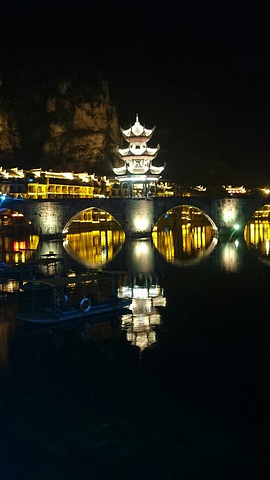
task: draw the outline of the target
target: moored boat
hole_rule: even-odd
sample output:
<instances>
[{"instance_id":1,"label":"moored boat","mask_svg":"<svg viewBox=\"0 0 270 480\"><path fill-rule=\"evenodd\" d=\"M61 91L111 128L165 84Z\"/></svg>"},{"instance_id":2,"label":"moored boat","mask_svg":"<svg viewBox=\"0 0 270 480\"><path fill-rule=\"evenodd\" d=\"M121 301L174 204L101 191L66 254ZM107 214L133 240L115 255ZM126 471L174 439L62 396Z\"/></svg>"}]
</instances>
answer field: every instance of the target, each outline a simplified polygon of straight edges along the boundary
<instances>
[{"instance_id":1,"label":"moored boat","mask_svg":"<svg viewBox=\"0 0 270 480\"><path fill-rule=\"evenodd\" d=\"M40 289L41 284L44 283L44 287L46 286L51 287L54 291L54 305L48 308L38 309L35 308L35 296L38 292L36 289L36 281L31 282L33 289L33 307L31 312L20 313L16 314L16 318L23 321L39 324L47 324L60 323L68 321L85 319L99 315L113 314L127 308L131 304L131 300L126 298L119 298L114 291L109 299L102 301L94 301L91 295L89 296L84 296L81 301L77 304L72 305L69 303L68 296L64 294L64 301L61 303L57 294L58 291L71 284L88 284L92 281L97 281L97 275L83 275L74 277L55 278L38 281L38 289Z\"/></svg>"},{"instance_id":2,"label":"moored boat","mask_svg":"<svg viewBox=\"0 0 270 480\"><path fill-rule=\"evenodd\" d=\"M59 310L38 310L35 312L19 314L16 315L16 318L24 321L39 324L50 324L82 319L104 314L113 314L127 308L131 302L129 299L121 299L116 303L112 304L110 300L94 305L87 311L81 308L77 308L75 307L71 309L65 310L57 309Z\"/></svg>"}]
</instances>

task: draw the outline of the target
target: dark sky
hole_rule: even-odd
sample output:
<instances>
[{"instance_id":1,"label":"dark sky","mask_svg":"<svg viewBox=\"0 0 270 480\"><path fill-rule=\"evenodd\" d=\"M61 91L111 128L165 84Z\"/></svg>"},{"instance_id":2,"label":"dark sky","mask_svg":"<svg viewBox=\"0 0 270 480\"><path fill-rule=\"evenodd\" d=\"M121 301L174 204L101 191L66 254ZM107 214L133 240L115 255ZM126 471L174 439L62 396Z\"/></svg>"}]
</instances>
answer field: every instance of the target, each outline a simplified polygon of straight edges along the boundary
<instances>
[{"instance_id":1,"label":"dark sky","mask_svg":"<svg viewBox=\"0 0 270 480\"><path fill-rule=\"evenodd\" d=\"M178 180L203 183L210 181L270 185L270 104L269 19L267 2L217 1L163 1L159 2L145 1L67 1L11 0L1 3L1 48L10 59L24 51L42 52L42 48L70 48L86 51L90 59L100 67L108 80L121 125L126 127L133 121L135 114L139 113L141 121L147 126L158 125L154 139L162 145L157 163L167 162L166 172L169 177L176 176Z\"/></svg>"}]
</instances>

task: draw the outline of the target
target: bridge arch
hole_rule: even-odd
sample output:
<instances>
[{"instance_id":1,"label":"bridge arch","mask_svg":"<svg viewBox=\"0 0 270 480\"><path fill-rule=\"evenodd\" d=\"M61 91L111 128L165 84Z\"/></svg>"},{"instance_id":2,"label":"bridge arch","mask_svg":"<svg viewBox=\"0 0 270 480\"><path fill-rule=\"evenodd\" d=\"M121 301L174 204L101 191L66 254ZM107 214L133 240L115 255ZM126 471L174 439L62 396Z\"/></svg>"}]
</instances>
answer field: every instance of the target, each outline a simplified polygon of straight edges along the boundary
<instances>
[{"instance_id":1,"label":"bridge arch","mask_svg":"<svg viewBox=\"0 0 270 480\"><path fill-rule=\"evenodd\" d=\"M73 222L81 216L80 222L91 222L95 224L100 228L104 226L108 227L113 225L108 225L108 223L112 224L113 223L117 224L121 230L124 230L123 227L115 217L111 213L107 211L102 208L94 206L90 206L81 210L76 213L68 220L63 229L62 234L67 234L69 229Z\"/></svg>"},{"instance_id":2,"label":"bridge arch","mask_svg":"<svg viewBox=\"0 0 270 480\"><path fill-rule=\"evenodd\" d=\"M158 219L153 229L152 235L154 244L159 253L169 262L176 266L183 267L193 266L199 263L211 254L217 244L218 230L216 225L212 218L196 206L183 204L177 205L170 209Z\"/></svg>"},{"instance_id":3,"label":"bridge arch","mask_svg":"<svg viewBox=\"0 0 270 480\"><path fill-rule=\"evenodd\" d=\"M184 202L175 205L172 207L168 209L163 213L160 215L158 219L156 219L154 227L155 226L156 226L158 222L170 212L177 209L177 208L181 208L185 207L192 208L200 213L204 215L204 216L209 222L214 231L214 236L217 237L218 235L218 228L216 224L209 214L207 213L199 207L196 206L189 203L188 204Z\"/></svg>"}]
</instances>

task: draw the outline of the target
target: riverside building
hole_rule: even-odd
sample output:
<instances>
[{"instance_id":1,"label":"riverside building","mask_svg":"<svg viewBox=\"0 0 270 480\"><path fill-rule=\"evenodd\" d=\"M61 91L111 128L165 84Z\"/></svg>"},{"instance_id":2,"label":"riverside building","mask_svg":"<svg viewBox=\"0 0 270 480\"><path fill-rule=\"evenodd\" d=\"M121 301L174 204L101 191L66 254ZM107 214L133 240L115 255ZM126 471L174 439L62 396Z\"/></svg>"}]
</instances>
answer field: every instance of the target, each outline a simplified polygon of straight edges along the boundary
<instances>
[{"instance_id":1,"label":"riverside building","mask_svg":"<svg viewBox=\"0 0 270 480\"><path fill-rule=\"evenodd\" d=\"M37 199L72 198L83 198L104 197L113 196L118 194L118 186L114 184L114 180L107 179L106 177L98 177L94 174L67 172L62 172L44 171L40 168L27 171L18 168L4 169L0 166L0 193L14 198Z\"/></svg>"}]
</instances>

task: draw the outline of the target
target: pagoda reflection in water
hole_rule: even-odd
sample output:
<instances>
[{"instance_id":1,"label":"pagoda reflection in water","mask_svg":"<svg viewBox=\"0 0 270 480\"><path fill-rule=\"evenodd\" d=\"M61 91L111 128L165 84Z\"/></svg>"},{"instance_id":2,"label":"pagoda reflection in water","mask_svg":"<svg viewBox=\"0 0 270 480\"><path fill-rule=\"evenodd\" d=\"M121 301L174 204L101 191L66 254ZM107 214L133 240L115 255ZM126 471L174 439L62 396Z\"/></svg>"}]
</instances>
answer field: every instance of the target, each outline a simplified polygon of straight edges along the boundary
<instances>
[{"instance_id":1,"label":"pagoda reflection in water","mask_svg":"<svg viewBox=\"0 0 270 480\"><path fill-rule=\"evenodd\" d=\"M119 299L125 297L132 299L132 303L130 309L133 313L122 315L122 328L126 331L127 339L132 345L138 347L140 350L140 354L146 348L156 343L157 341L157 327L161 325L161 316L158 310L158 307L166 307L166 299L163 290L159 284L157 276L152 274L139 274L133 276L130 286L121 286L118 290Z\"/></svg>"}]
</instances>

